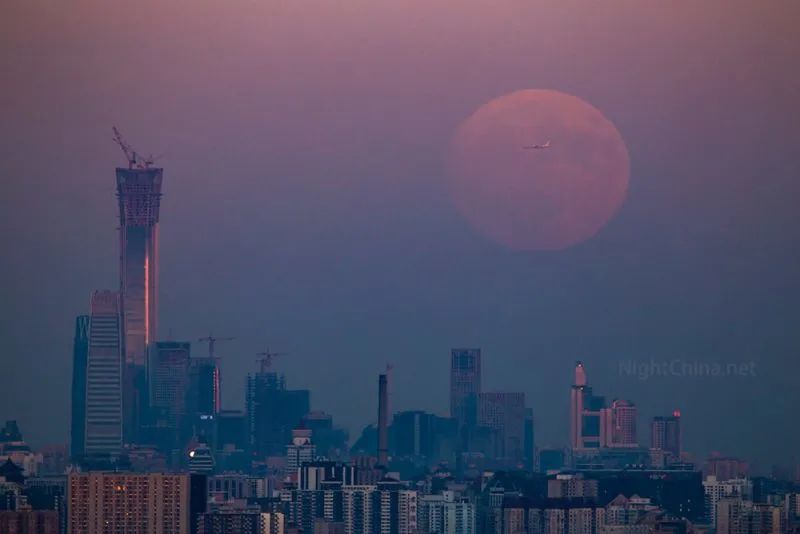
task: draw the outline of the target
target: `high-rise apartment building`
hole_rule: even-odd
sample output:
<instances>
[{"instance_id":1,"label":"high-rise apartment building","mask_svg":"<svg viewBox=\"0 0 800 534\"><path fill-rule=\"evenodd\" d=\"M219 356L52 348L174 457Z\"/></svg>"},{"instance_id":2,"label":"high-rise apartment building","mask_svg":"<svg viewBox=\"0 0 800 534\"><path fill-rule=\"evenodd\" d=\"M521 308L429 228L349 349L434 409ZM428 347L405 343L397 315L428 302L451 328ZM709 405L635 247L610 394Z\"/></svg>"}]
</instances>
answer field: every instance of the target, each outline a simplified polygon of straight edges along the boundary
<instances>
[{"instance_id":1,"label":"high-rise apartment building","mask_svg":"<svg viewBox=\"0 0 800 534\"><path fill-rule=\"evenodd\" d=\"M459 433L463 435L477 424L478 402L478 397L481 392L481 349L460 348L451 350L450 380L450 414L457 422Z\"/></svg>"},{"instance_id":2,"label":"high-rise apartment building","mask_svg":"<svg viewBox=\"0 0 800 534\"><path fill-rule=\"evenodd\" d=\"M375 485L342 486L343 500L344 524L346 534L414 534L418 532L417 517L417 492L405 489L399 482L387 479Z\"/></svg>"},{"instance_id":3,"label":"high-rise apartment building","mask_svg":"<svg viewBox=\"0 0 800 534\"><path fill-rule=\"evenodd\" d=\"M419 498L418 507L418 529L421 534L476 534L476 517L475 506L468 498L458 496L452 491L445 491L439 494L426 495Z\"/></svg>"},{"instance_id":4,"label":"high-rise apartment building","mask_svg":"<svg viewBox=\"0 0 800 534\"><path fill-rule=\"evenodd\" d=\"M89 344L87 357L84 453L88 455L119 455L123 441L122 355L121 305L120 294L109 291L96 291L91 298L91 310L89 324Z\"/></svg>"},{"instance_id":5,"label":"high-rise apartment building","mask_svg":"<svg viewBox=\"0 0 800 534\"><path fill-rule=\"evenodd\" d=\"M68 481L68 513L67 534L94 534L140 532L166 534L189 534L197 532L197 517L205 511L207 490L205 477L201 475L152 473L144 474L117 472L91 472L87 473L70 473Z\"/></svg>"},{"instance_id":6,"label":"high-rise apartment building","mask_svg":"<svg viewBox=\"0 0 800 534\"><path fill-rule=\"evenodd\" d=\"M753 489L751 480L745 478L739 479L719 480L716 476L710 475L705 478L702 483L705 497L705 504L706 518L711 525L715 526L717 522L717 517L718 503L723 499L735 498L741 500L749 500L752 496Z\"/></svg>"},{"instance_id":7,"label":"high-rise apartment building","mask_svg":"<svg viewBox=\"0 0 800 534\"><path fill-rule=\"evenodd\" d=\"M716 534L782 534L789 532L786 528L786 519L780 507L766 503L756 503L738 498L724 498L719 501L717 508Z\"/></svg>"},{"instance_id":8,"label":"high-rise apartment building","mask_svg":"<svg viewBox=\"0 0 800 534\"><path fill-rule=\"evenodd\" d=\"M547 493L547 498L562 499L597 499L599 483L597 479L586 479L580 474L564 473L566 474L558 474L552 477L548 478Z\"/></svg>"},{"instance_id":9,"label":"high-rise apartment building","mask_svg":"<svg viewBox=\"0 0 800 534\"><path fill-rule=\"evenodd\" d=\"M70 454L75 458L83 455L84 449L86 414L86 381L89 346L89 332L90 316L86 315L76 317L73 351L72 397Z\"/></svg>"},{"instance_id":10,"label":"high-rise apartment building","mask_svg":"<svg viewBox=\"0 0 800 534\"><path fill-rule=\"evenodd\" d=\"M147 379L148 347L156 338L157 319L158 245L158 228L163 168L134 168L116 168L117 195L119 204L120 268L120 291L123 307L122 313L124 338L124 400L126 441L134 441L147 408Z\"/></svg>"},{"instance_id":11,"label":"high-rise apartment building","mask_svg":"<svg viewBox=\"0 0 800 534\"><path fill-rule=\"evenodd\" d=\"M372 534L375 522L374 511L374 502L373 495L377 489L374 485L352 485L343 487L343 516L346 534Z\"/></svg>"},{"instance_id":12,"label":"high-rise apartment building","mask_svg":"<svg viewBox=\"0 0 800 534\"><path fill-rule=\"evenodd\" d=\"M0 509L0 532L7 534L59 534L59 517L57 511L47 510L4 510Z\"/></svg>"},{"instance_id":13,"label":"high-rise apartment building","mask_svg":"<svg viewBox=\"0 0 800 534\"><path fill-rule=\"evenodd\" d=\"M265 513L250 511L222 511L202 514L198 521L198 534L284 534L286 530L284 514L280 513Z\"/></svg>"}]
</instances>

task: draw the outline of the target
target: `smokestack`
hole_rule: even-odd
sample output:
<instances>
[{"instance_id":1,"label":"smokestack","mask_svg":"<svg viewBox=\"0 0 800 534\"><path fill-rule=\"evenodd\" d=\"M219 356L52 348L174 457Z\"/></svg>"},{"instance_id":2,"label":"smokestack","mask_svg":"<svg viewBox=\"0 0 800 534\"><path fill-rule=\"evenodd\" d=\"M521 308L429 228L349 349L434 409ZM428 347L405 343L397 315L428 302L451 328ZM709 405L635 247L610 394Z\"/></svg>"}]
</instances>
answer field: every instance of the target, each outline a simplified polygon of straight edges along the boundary
<instances>
[{"instance_id":1,"label":"smokestack","mask_svg":"<svg viewBox=\"0 0 800 534\"><path fill-rule=\"evenodd\" d=\"M377 453L378 459L378 465L386 467L388 462L388 399L387 374L379 374L379 395L378 418L378 449Z\"/></svg>"}]
</instances>

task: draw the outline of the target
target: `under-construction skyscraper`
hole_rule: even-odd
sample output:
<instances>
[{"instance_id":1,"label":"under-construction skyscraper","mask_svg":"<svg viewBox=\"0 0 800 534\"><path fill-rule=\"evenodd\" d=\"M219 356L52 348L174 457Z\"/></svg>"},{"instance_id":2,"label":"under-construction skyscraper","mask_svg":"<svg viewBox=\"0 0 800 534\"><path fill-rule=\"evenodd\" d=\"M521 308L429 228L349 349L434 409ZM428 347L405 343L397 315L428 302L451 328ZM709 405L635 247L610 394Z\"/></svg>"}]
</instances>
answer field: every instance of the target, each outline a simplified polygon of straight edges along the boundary
<instances>
[{"instance_id":1,"label":"under-construction skyscraper","mask_svg":"<svg viewBox=\"0 0 800 534\"><path fill-rule=\"evenodd\" d=\"M163 168L150 168L148 164L137 166L135 154L129 168L116 168L116 176L120 215L120 290L123 308L124 356L124 389L125 435L126 441L134 441L147 408L147 357L149 345L155 340L157 321L158 269L158 228Z\"/></svg>"}]
</instances>

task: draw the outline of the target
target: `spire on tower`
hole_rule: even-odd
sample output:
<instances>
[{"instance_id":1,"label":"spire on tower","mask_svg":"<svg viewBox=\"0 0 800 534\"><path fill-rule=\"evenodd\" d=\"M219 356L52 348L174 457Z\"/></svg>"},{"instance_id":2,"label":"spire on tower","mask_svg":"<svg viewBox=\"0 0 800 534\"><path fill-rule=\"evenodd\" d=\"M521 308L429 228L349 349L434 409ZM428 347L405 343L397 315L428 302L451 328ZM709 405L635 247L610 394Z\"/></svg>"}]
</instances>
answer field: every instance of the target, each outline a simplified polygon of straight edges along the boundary
<instances>
[{"instance_id":1,"label":"spire on tower","mask_svg":"<svg viewBox=\"0 0 800 534\"><path fill-rule=\"evenodd\" d=\"M583 362L577 361L575 369L575 379L574 386L585 386L587 383L586 374Z\"/></svg>"}]
</instances>

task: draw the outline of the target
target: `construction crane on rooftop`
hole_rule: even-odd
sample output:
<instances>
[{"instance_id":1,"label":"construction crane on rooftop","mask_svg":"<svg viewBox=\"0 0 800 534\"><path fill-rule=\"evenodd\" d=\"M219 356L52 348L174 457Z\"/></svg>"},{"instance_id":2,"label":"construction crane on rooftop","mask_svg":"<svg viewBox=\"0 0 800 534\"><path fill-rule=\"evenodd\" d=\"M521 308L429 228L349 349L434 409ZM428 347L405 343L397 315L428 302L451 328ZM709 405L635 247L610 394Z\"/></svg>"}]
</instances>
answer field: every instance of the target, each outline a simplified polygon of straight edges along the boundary
<instances>
[{"instance_id":1,"label":"construction crane on rooftop","mask_svg":"<svg viewBox=\"0 0 800 534\"><path fill-rule=\"evenodd\" d=\"M120 131L115 127L112 127L113 135L113 141L120 146L125 156L129 166L129 169L149 169L151 165L153 165L156 159L151 155L143 157L132 148L123 138Z\"/></svg>"},{"instance_id":2,"label":"construction crane on rooftop","mask_svg":"<svg viewBox=\"0 0 800 534\"><path fill-rule=\"evenodd\" d=\"M236 338L231 337L216 337L210 333L207 337L197 339L200 342L208 343L209 351L209 358L216 359L215 352L216 343L219 341L220 342L230 341Z\"/></svg>"},{"instance_id":3,"label":"construction crane on rooftop","mask_svg":"<svg viewBox=\"0 0 800 534\"><path fill-rule=\"evenodd\" d=\"M260 352L255 355L258 356L257 360L260 364L260 373L267 373L272 364L272 359L275 357L289 355L285 352L271 352L268 348L266 351Z\"/></svg>"}]
</instances>

